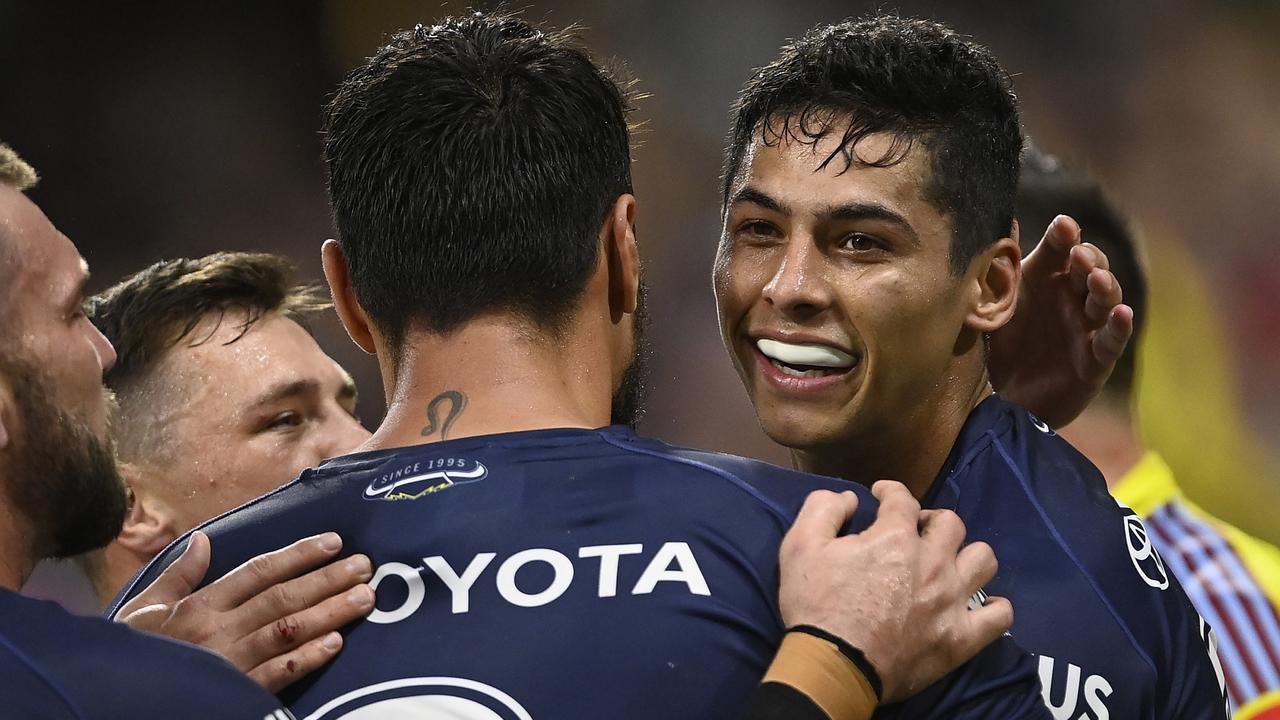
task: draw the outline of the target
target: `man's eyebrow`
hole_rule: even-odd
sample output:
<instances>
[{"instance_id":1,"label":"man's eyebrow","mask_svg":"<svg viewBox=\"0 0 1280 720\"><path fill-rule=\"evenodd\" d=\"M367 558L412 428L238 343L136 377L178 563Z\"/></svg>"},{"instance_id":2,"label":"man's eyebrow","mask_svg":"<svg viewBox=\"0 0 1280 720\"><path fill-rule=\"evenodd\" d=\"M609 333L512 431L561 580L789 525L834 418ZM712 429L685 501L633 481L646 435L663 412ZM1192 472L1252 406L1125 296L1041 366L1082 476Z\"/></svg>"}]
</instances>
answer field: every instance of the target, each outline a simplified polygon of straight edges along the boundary
<instances>
[{"instance_id":1,"label":"man's eyebrow","mask_svg":"<svg viewBox=\"0 0 1280 720\"><path fill-rule=\"evenodd\" d=\"M87 297L87 289L91 276L86 262L81 258L79 266L81 271L80 276L72 286L68 294L64 300L64 305L67 310L74 310L79 308L84 304Z\"/></svg>"},{"instance_id":2,"label":"man's eyebrow","mask_svg":"<svg viewBox=\"0 0 1280 720\"><path fill-rule=\"evenodd\" d=\"M731 197L730 206L742 202L748 202L762 207L771 211L790 216L790 207L755 187L749 185L744 187Z\"/></svg>"},{"instance_id":3,"label":"man's eyebrow","mask_svg":"<svg viewBox=\"0 0 1280 720\"><path fill-rule=\"evenodd\" d=\"M276 384L261 395L250 406L259 407L284 400L309 394L319 395L320 389L320 383L315 380L303 379Z\"/></svg>"},{"instance_id":4,"label":"man's eyebrow","mask_svg":"<svg viewBox=\"0 0 1280 720\"><path fill-rule=\"evenodd\" d=\"M817 214L822 217L839 220L879 220L895 225L906 235L911 242L919 245L919 237L915 230L905 216L883 204L872 202L854 202L829 206L819 210Z\"/></svg>"}]
</instances>

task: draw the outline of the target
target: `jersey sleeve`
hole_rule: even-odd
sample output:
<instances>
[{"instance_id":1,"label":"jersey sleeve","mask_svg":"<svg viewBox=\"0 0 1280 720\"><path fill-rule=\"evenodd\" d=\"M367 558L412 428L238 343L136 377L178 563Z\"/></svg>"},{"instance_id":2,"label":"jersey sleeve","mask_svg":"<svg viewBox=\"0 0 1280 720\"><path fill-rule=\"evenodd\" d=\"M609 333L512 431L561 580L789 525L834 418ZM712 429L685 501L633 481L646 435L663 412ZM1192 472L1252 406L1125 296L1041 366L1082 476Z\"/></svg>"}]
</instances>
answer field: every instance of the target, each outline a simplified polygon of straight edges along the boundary
<instances>
[{"instance_id":1,"label":"jersey sleeve","mask_svg":"<svg viewBox=\"0 0 1280 720\"><path fill-rule=\"evenodd\" d=\"M901 703L883 708L875 717L905 720L912 718L928 718L940 720L987 720L995 717L1004 720L1048 720L1052 718L1042 699L1037 670L1030 655L1018 645L1010 635L1004 635L981 651L977 656L920 693Z\"/></svg>"},{"instance_id":2,"label":"jersey sleeve","mask_svg":"<svg viewBox=\"0 0 1280 720\"><path fill-rule=\"evenodd\" d=\"M1211 650L1212 634L1158 550L1149 529L1137 514L1119 504L1110 494L1098 469L1064 441L1022 413L1005 442L999 445L1003 460L1025 485L1025 492L1075 568L1087 581L1102 610L1091 616L1095 621L1080 623L1076 633L1102 647L1111 646L1131 660L1130 684L1155 683L1150 695L1155 717L1164 720L1225 720L1230 717L1223 678L1216 653ZM1113 672L1112 681L1117 684L1125 674L1122 668Z\"/></svg>"},{"instance_id":3,"label":"jersey sleeve","mask_svg":"<svg viewBox=\"0 0 1280 720\"><path fill-rule=\"evenodd\" d=\"M92 696L96 704L115 694L120 707L134 707L135 714L121 716L181 718L189 720L292 720L291 716L279 700L251 681L223 659L209 651L160 638L144 637L128 660L112 671L103 674L116 675L117 679L95 690ZM139 691L137 678L146 678L145 692Z\"/></svg>"}]
</instances>

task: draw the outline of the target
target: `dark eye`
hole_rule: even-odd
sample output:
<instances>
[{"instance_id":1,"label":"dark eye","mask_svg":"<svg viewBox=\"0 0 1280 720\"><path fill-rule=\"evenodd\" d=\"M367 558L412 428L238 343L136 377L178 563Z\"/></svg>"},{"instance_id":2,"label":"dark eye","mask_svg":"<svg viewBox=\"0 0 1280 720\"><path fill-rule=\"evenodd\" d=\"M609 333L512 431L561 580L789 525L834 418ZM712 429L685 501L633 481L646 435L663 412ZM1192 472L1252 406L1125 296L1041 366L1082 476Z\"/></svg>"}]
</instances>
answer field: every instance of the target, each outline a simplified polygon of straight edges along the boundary
<instances>
[{"instance_id":1,"label":"dark eye","mask_svg":"<svg viewBox=\"0 0 1280 720\"><path fill-rule=\"evenodd\" d=\"M270 419L264 427L264 430L268 430L287 429L299 426L303 423L303 418L301 414L293 411L287 411L279 414Z\"/></svg>"},{"instance_id":2,"label":"dark eye","mask_svg":"<svg viewBox=\"0 0 1280 720\"><path fill-rule=\"evenodd\" d=\"M885 244L876 237L860 233L852 233L842 239L839 245L841 249L848 250L855 252L866 252L885 249Z\"/></svg>"},{"instance_id":3,"label":"dark eye","mask_svg":"<svg viewBox=\"0 0 1280 720\"><path fill-rule=\"evenodd\" d=\"M753 220L742 224L739 228L739 233L754 237L767 238L775 237L780 233L773 225L767 222L758 220Z\"/></svg>"}]
</instances>

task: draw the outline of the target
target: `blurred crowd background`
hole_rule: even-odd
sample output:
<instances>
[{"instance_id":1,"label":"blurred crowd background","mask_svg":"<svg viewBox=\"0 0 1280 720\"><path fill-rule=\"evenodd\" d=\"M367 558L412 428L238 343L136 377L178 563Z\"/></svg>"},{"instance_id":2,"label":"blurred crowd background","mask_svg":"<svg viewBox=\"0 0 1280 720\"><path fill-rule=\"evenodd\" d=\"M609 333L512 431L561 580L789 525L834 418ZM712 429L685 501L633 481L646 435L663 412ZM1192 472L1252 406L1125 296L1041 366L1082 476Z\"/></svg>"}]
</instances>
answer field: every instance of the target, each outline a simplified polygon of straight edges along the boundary
<instances>
[{"instance_id":1,"label":"blurred crowd background","mask_svg":"<svg viewBox=\"0 0 1280 720\"><path fill-rule=\"evenodd\" d=\"M634 0L625 3L537 0L513 7L557 27L579 22L583 39L599 58L617 60L647 93L634 118L644 124L634 150L639 234L651 291L654 391L642 430L667 440L786 461L760 432L720 343L708 275L719 229L719 165L729 106L740 84L784 43L814 25L885 8L941 20L992 48L1015 79L1027 133L1043 148L1097 174L1136 221L1146 242L1152 278L1149 331L1141 368L1141 418L1148 441L1166 456L1193 501L1262 538L1280 543L1280 472L1274 459L1280 449L1280 180L1280 4L1270 0L1030 3L1007 1L877 3L824 0L693 2ZM282 252L297 260L304 279L320 281L319 244L332 235L319 154L320 109L340 78L395 30L467 10L467 3L357 0L131 4L0 0L0 135L45 176L31 195L92 264L94 292L156 260L228 249ZM313 327L322 345L354 374L362 390L360 412L367 426L376 426L384 407L376 365L349 342L334 318L327 317ZM36 591L87 609L63 571L38 575Z\"/></svg>"}]
</instances>

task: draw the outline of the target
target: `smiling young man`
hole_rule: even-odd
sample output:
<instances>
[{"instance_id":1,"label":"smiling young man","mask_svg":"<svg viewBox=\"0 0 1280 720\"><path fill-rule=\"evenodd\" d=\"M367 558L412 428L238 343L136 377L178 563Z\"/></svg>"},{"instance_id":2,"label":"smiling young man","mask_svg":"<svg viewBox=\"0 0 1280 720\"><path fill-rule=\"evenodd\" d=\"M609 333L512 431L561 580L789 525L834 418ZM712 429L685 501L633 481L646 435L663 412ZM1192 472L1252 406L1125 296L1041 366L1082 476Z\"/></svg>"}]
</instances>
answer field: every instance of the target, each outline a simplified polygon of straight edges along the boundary
<instances>
[{"instance_id":1,"label":"smiling young man","mask_svg":"<svg viewBox=\"0 0 1280 720\"><path fill-rule=\"evenodd\" d=\"M1040 420L993 394L987 366L989 336L1014 317L1021 262L1012 210L1023 141L1010 80L989 52L936 23L883 17L815 29L750 79L739 99L726 160L724 225L714 276L723 336L767 435L790 448L797 468L869 484L884 477L903 481L927 507L951 507L966 521L971 537L992 543L1002 561L993 591L1011 597L1018 608L1013 633L1038 658L1046 702L1058 718L1222 718L1227 710L1207 628L1162 565L1137 518L1116 506L1097 471ZM1131 320L1130 310L1088 304L1066 320L1096 334ZM1106 273L1074 274L1070 268L1093 250L1082 246L1061 257L1051 286L1106 283ZM1050 232L1077 234L1073 221L1059 217Z\"/></svg>"}]
</instances>

